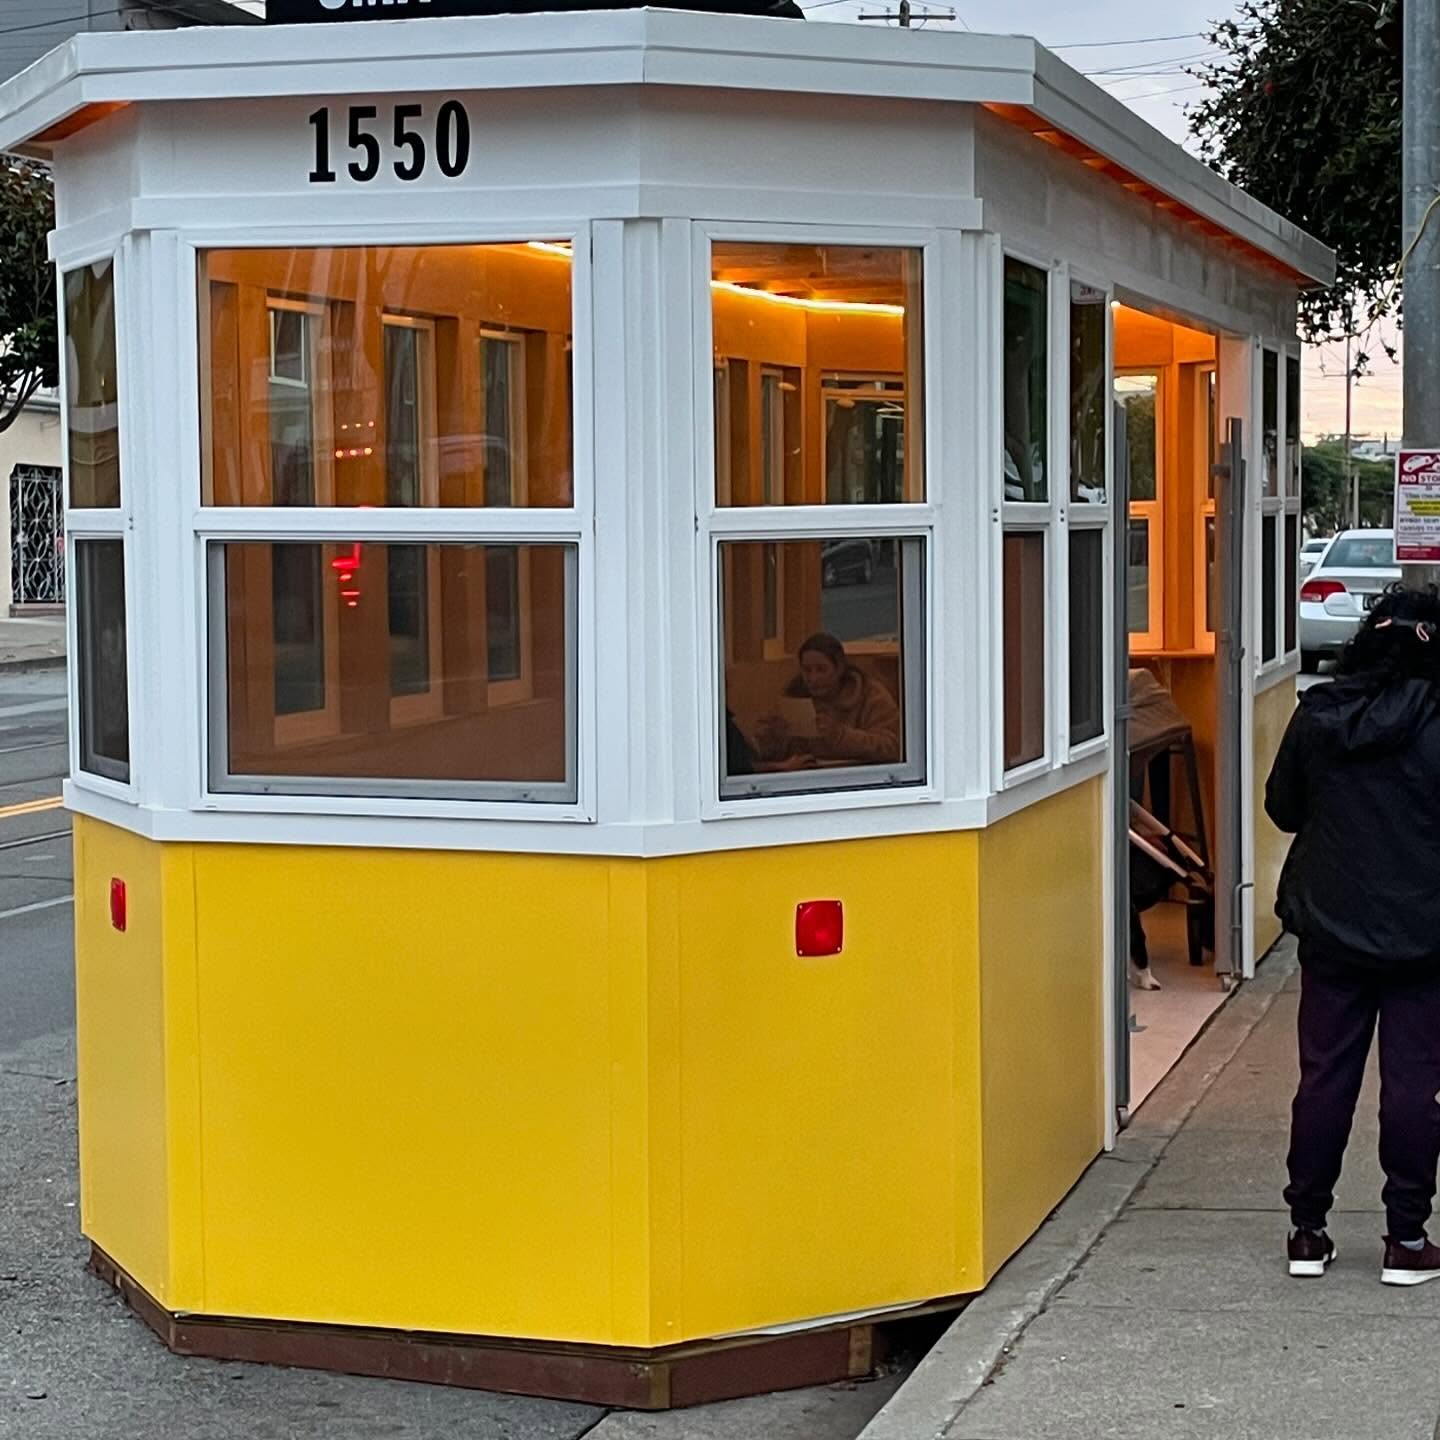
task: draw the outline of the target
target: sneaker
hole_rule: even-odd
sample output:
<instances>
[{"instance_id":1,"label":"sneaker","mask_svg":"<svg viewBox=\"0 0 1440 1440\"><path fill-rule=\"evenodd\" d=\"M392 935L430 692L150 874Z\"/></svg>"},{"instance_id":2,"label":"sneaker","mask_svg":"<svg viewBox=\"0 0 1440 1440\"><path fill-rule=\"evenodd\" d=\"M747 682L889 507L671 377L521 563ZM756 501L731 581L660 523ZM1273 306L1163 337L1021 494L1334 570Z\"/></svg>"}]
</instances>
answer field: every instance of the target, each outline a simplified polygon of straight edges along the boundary
<instances>
[{"instance_id":1,"label":"sneaker","mask_svg":"<svg viewBox=\"0 0 1440 1440\"><path fill-rule=\"evenodd\" d=\"M1384 1262L1381 1274L1382 1284L1401 1286L1415 1286L1440 1277L1440 1250L1426 1238L1420 1250L1412 1250L1387 1235Z\"/></svg>"},{"instance_id":2,"label":"sneaker","mask_svg":"<svg viewBox=\"0 0 1440 1440\"><path fill-rule=\"evenodd\" d=\"M1293 1277L1321 1277L1339 1253L1332 1239L1324 1232L1297 1229L1288 1238L1289 1274Z\"/></svg>"}]
</instances>

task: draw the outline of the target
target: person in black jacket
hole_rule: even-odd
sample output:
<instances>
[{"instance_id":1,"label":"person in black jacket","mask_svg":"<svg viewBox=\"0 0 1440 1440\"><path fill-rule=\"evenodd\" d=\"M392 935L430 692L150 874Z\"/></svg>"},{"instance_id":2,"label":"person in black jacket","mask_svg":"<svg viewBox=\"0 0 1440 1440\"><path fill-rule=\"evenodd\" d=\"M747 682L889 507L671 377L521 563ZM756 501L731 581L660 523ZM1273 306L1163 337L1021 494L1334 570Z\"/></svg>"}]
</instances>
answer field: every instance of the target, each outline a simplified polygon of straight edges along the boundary
<instances>
[{"instance_id":1,"label":"person in black jacket","mask_svg":"<svg viewBox=\"0 0 1440 1440\"><path fill-rule=\"evenodd\" d=\"M1381 1088L1380 1148L1388 1229L1381 1282L1411 1286L1440 1276L1440 1251L1426 1237L1440 1157L1440 594L1396 588L1386 592L1341 656L1337 681L1306 691L1288 728L1266 786L1266 810L1277 827L1296 836L1280 882L1277 913L1299 940L1302 986L1298 1023L1301 1077L1293 1105L1286 1197L1294 1228L1288 1244L1291 1275L1321 1275L1336 1255L1325 1229L1374 1033L1379 1026Z\"/></svg>"}]
</instances>

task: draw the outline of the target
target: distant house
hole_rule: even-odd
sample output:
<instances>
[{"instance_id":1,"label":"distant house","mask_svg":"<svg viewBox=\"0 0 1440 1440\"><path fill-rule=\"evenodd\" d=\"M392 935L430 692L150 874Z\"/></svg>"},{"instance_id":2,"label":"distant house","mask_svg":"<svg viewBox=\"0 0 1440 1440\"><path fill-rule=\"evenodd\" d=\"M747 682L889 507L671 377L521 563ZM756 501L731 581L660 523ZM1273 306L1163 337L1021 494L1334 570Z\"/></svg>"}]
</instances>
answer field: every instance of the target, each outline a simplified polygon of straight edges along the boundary
<instances>
[{"instance_id":1,"label":"distant house","mask_svg":"<svg viewBox=\"0 0 1440 1440\"><path fill-rule=\"evenodd\" d=\"M0 434L0 613L63 604L63 503L60 480L63 457L58 394L38 394L11 428ZM258 23L257 16L225 0L0 0L0 81L10 77L77 33L177 28L181 26Z\"/></svg>"}]
</instances>

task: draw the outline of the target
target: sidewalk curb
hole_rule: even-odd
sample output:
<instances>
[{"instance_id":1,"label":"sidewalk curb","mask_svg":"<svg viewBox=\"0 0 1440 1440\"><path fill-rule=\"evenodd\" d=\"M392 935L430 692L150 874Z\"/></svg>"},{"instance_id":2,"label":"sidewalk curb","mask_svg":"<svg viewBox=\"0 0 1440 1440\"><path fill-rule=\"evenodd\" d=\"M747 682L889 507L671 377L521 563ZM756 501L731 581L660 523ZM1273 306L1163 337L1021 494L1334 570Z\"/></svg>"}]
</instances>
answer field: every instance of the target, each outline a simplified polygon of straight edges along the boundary
<instances>
[{"instance_id":1,"label":"sidewalk curb","mask_svg":"<svg viewBox=\"0 0 1440 1440\"><path fill-rule=\"evenodd\" d=\"M1277 946L1255 976L1222 1007L1118 1140L1115 1150L1097 1158L1035 1236L1003 1267L989 1286L963 1311L893 1398L879 1412L856 1440L945 1440L966 1406L1001 1363L1029 1324L1042 1312L1139 1189L1173 1139L1283 991L1296 968L1294 945L1289 939Z\"/></svg>"}]
</instances>

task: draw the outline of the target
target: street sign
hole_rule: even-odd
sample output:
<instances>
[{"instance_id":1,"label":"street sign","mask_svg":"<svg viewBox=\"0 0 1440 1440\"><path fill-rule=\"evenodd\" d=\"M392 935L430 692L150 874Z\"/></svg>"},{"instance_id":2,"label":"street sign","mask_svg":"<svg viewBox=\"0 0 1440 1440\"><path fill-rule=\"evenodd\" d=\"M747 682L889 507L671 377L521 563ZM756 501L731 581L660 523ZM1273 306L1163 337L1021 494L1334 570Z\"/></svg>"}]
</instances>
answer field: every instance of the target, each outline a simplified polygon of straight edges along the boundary
<instances>
[{"instance_id":1,"label":"street sign","mask_svg":"<svg viewBox=\"0 0 1440 1440\"><path fill-rule=\"evenodd\" d=\"M1440 563L1440 450L1402 450L1397 458L1394 515L1396 564Z\"/></svg>"}]
</instances>

